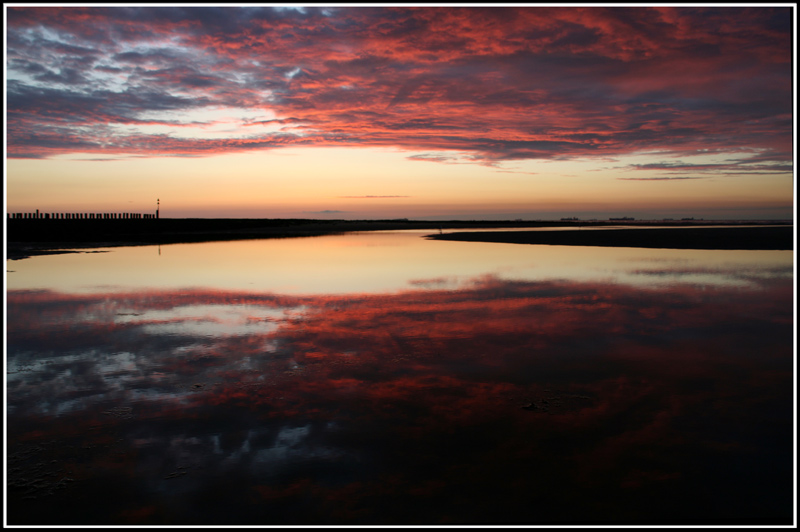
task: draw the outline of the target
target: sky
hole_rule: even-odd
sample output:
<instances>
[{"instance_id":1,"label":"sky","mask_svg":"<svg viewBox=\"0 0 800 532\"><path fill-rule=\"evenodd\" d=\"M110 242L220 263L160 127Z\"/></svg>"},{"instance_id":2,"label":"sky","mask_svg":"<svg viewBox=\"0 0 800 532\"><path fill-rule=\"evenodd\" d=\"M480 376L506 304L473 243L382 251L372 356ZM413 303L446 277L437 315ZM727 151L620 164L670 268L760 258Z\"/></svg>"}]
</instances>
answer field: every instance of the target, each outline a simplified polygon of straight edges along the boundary
<instances>
[{"instance_id":1,"label":"sky","mask_svg":"<svg viewBox=\"0 0 800 532\"><path fill-rule=\"evenodd\" d=\"M795 188L793 173L793 11L788 3L754 7L637 7L508 5L503 7L288 5L112 5L105 6L5 4L6 212L154 212L159 200L162 217L381 219L506 219L611 218L793 219Z\"/></svg>"}]
</instances>

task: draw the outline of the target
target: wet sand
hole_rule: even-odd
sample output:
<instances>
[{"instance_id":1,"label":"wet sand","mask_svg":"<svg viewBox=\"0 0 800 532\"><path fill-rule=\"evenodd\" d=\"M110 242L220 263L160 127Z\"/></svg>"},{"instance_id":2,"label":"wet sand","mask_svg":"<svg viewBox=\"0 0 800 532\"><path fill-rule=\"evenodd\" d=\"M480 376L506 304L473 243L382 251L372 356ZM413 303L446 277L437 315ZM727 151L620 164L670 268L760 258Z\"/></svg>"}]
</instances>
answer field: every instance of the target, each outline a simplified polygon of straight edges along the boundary
<instances>
[{"instance_id":1,"label":"wet sand","mask_svg":"<svg viewBox=\"0 0 800 532\"><path fill-rule=\"evenodd\" d=\"M792 250L794 245L793 226L781 226L779 227L705 227L632 229L531 231L463 232L428 236L432 239L459 241L526 244L618 247L690 249L751 250Z\"/></svg>"}]
</instances>

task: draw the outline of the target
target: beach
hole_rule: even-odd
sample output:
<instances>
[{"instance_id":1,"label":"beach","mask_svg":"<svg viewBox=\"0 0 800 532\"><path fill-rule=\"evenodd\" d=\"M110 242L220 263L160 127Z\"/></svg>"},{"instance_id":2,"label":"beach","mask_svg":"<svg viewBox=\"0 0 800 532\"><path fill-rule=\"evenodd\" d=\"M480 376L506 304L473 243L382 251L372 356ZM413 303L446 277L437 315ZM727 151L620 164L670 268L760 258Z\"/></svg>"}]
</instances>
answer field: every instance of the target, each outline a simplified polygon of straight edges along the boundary
<instances>
[{"instance_id":1,"label":"beach","mask_svg":"<svg viewBox=\"0 0 800 532\"><path fill-rule=\"evenodd\" d=\"M7 219L6 258L16 260L37 255L64 253L90 248L219 241L276 238L296 238L350 232L418 229L436 231L443 229L520 227L519 222L448 221L450 222L395 220L330 220L308 219L240 219L218 218L153 218L147 219L73 219L65 220L43 219ZM557 226L556 222L530 222L523 227Z\"/></svg>"},{"instance_id":2,"label":"beach","mask_svg":"<svg viewBox=\"0 0 800 532\"><path fill-rule=\"evenodd\" d=\"M793 249L793 226L785 223L779 225L765 222L725 222L726 227L708 227L713 222L630 222L626 223L598 221L571 223L555 221L482 221L366 220L266 219L215 219L170 218L135 220L47 220L43 219L7 220L6 250L8 259L16 260L36 255L62 253L91 248L252 239L305 237L348 232L379 231L427 230L440 232L428 236L433 239L530 244L673 248L678 249ZM469 232L464 229L490 229L494 231ZM535 229L547 228L547 231L521 231L526 228ZM455 233L441 233L448 230L459 230ZM516 229L512 231L498 231L498 229Z\"/></svg>"},{"instance_id":3,"label":"beach","mask_svg":"<svg viewBox=\"0 0 800 532\"><path fill-rule=\"evenodd\" d=\"M687 249L752 250L793 250L793 226L777 226L751 227L706 227L629 229L525 231L462 232L432 235L428 238L441 240L550 245L655 248Z\"/></svg>"}]
</instances>

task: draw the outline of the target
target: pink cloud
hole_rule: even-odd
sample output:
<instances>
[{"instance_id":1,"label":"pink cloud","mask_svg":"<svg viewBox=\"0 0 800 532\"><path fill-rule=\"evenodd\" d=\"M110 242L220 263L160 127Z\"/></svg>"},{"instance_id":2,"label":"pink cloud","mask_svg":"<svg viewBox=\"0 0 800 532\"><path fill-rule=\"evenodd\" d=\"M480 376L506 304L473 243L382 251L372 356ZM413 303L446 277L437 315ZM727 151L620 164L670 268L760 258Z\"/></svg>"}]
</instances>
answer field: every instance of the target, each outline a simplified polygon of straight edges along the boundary
<instances>
[{"instance_id":1,"label":"pink cloud","mask_svg":"<svg viewBox=\"0 0 800 532\"><path fill-rule=\"evenodd\" d=\"M9 157L44 157L68 152L209 155L222 152L260 150L292 145L396 147L409 150L459 150L472 153L476 161L616 156L641 150L688 152L699 149L760 149L784 161L791 143L791 87L789 9L776 8L404 8L313 8L305 12L252 8L9 8ZM254 132L254 138L201 139L103 132L101 127L109 122L135 125L160 113L196 111L221 106L266 111L287 123L281 134ZM68 48L39 31L40 26L76 44Z\"/></svg>"}]
</instances>

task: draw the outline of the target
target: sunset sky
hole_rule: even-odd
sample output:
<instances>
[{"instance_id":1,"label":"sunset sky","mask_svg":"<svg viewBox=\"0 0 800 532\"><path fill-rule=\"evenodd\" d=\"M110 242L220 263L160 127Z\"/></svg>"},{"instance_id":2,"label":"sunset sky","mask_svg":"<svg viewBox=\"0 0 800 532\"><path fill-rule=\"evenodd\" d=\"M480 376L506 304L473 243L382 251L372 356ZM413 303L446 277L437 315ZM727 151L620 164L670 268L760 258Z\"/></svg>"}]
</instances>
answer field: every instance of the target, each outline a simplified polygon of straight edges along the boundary
<instances>
[{"instance_id":1,"label":"sunset sky","mask_svg":"<svg viewBox=\"0 0 800 532\"><path fill-rule=\"evenodd\" d=\"M793 219L793 11L787 3L768 7L416 7L274 7L270 6L46 7L6 4L6 212L153 212L159 198L163 217L496 219L611 218Z\"/></svg>"}]
</instances>

